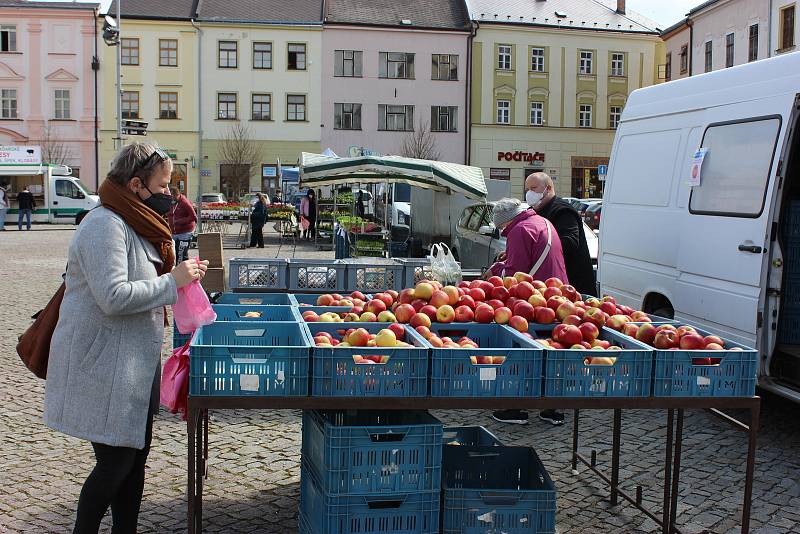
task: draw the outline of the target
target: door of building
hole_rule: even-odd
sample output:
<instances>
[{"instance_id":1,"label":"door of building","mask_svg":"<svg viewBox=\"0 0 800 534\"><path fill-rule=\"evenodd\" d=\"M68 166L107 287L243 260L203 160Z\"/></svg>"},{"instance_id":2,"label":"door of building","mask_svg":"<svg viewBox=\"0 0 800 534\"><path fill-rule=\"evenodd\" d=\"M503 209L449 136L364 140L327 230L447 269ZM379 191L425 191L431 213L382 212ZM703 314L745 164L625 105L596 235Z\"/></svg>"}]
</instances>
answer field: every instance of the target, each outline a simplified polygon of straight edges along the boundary
<instances>
[{"instance_id":1,"label":"door of building","mask_svg":"<svg viewBox=\"0 0 800 534\"><path fill-rule=\"evenodd\" d=\"M597 168L579 168L572 168L572 196L579 198L602 198L604 182L599 180L599 176Z\"/></svg>"},{"instance_id":2,"label":"door of building","mask_svg":"<svg viewBox=\"0 0 800 534\"><path fill-rule=\"evenodd\" d=\"M173 168L170 181L170 186L178 188L182 194L186 194L187 190L187 164L179 164L173 163Z\"/></svg>"}]
</instances>

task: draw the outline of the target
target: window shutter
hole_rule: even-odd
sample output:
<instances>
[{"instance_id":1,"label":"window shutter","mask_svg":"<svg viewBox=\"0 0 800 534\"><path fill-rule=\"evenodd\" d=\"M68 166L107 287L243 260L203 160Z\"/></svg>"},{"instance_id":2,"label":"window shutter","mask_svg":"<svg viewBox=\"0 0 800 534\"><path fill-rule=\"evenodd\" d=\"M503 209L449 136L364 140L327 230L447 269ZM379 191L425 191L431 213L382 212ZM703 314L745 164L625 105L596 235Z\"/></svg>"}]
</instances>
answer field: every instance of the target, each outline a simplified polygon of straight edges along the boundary
<instances>
[{"instance_id":1,"label":"window shutter","mask_svg":"<svg viewBox=\"0 0 800 534\"><path fill-rule=\"evenodd\" d=\"M343 51L339 50L335 50L335 57L334 76L343 76Z\"/></svg>"},{"instance_id":2,"label":"window shutter","mask_svg":"<svg viewBox=\"0 0 800 534\"><path fill-rule=\"evenodd\" d=\"M450 75L449 80L458 80L458 55L450 55Z\"/></svg>"},{"instance_id":3,"label":"window shutter","mask_svg":"<svg viewBox=\"0 0 800 534\"><path fill-rule=\"evenodd\" d=\"M431 106L431 115L430 119L431 131L435 131L438 130L438 116L439 106Z\"/></svg>"},{"instance_id":4,"label":"window shutter","mask_svg":"<svg viewBox=\"0 0 800 534\"><path fill-rule=\"evenodd\" d=\"M362 52L357 50L354 54L354 76L358 77L362 77Z\"/></svg>"},{"instance_id":5,"label":"window shutter","mask_svg":"<svg viewBox=\"0 0 800 534\"><path fill-rule=\"evenodd\" d=\"M457 127L458 119L457 115L458 113L458 107L454 106L449 109L451 109L450 118L450 131L454 131L453 132L457 131Z\"/></svg>"},{"instance_id":6,"label":"window shutter","mask_svg":"<svg viewBox=\"0 0 800 534\"><path fill-rule=\"evenodd\" d=\"M337 129L341 128L342 118L341 116L342 112L342 105L337 103L334 106L335 111L334 124L334 128Z\"/></svg>"},{"instance_id":7,"label":"window shutter","mask_svg":"<svg viewBox=\"0 0 800 534\"><path fill-rule=\"evenodd\" d=\"M379 105L378 130L386 130L386 105Z\"/></svg>"},{"instance_id":8,"label":"window shutter","mask_svg":"<svg viewBox=\"0 0 800 534\"><path fill-rule=\"evenodd\" d=\"M405 129L409 131L415 131L414 122L414 106L409 104L406 108L406 120Z\"/></svg>"},{"instance_id":9,"label":"window shutter","mask_svg":"<svg viewBox=\"0 0 800 534\"><path fill-rule=\"evenodd\" d=\"M407 78L412 79L415 77L414 72L414 58L415 54L411 53L406 55L407 67Z\"/></svg>"},{"instance_id":10,"label":"window shutter","mask_svg":"<svg viewBox=\"0 0 800 534\"><path fill-rule=\"evenodd\" d=\"M361 129L361 104L353 104L353 128L359 130Z\"/></svg>"}]
</instances>

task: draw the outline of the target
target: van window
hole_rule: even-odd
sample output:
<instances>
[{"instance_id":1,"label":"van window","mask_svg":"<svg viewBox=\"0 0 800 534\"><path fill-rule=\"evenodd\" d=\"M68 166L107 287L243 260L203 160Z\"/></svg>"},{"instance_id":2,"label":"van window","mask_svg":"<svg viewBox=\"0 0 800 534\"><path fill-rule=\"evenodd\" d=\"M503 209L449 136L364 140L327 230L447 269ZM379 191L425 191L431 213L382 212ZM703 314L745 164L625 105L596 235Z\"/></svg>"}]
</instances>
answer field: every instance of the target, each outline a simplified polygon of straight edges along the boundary
<instances>
[{"instance_id":1,"label":"van window","mask_svg":"<svg viewBox=\"0 0 800 534\"><path fill-rule=\"evenodd\" d=\"M678 158L681 135L680 129L631 135L627 135L621 138L615 156L613 178L609 199L612 204L627 204L665 207L669 204L671 187L675 164ZM647 186L643 188L643 171L648 175Z\"/></svg>"},{"instance_id":2,"label":"van window","mask_svg":"<svg viewBox=\"0 0 800 534\"><path fill-rule=\"evenodd\" d=\"M689 206L690 213L697 214L757 218L763 209L769 177L781 123L779 116L708 126L701 146L709 149L703 164L700 186L692 188Z\"/></svg>"},{"instance_id":3,"label":"van window","mask_svg":"<svg viewBox=\"0 0 800 534\"><path fill-rule=\"evenodd\" d=\"M74 199L79 199L84 198L83 192L72 182L67 180L56 180L56 195L63 197Z\"/></svg>"},{"instance_id":4,"label":"van window","mask_svg":"<svg viewBox=\"0 0 800 534\"><path fill-rule=\"evenodd\" d=\"M473 206L464 209L458 223L459 227L465 228L467 227L467 223L474 210Z\"/></svg>"},{"instance_id":5,"label":"van window","mask_svg":"<svg viewBox=\"0 0 800 534\"><path fill-rule=\"evenodd\" d=\"M466 226L469 230L476 231L480 228L482 219L483 219L484 207L482 206L476 206Z\"/></svg>"}]
</instances>

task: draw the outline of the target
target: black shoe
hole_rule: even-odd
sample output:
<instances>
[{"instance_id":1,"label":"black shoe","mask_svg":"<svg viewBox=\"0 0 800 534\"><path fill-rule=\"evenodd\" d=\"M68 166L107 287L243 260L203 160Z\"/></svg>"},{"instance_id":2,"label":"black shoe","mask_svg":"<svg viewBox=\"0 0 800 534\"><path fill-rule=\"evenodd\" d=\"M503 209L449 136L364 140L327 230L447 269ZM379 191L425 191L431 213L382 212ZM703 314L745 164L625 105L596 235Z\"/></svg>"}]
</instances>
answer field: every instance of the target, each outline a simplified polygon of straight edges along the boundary
<instances>
[{"instance_id":1,"label":"black shoe","mask_svg":"<svg viewBox=\"0 0 800 534\"><path fill-rule=\"evenodd\" d=\"M548 422L555 426L562 425L564 424L564 414L555 410L549 409L551 410L544 410L539 412L539 418L544 421Z\"/></svg>"},{"instance_id":2,"label":"black shoe","mask_svg":"<svg viewBox=\"0 0 800 534\"><path fill-rule=\"evenodd\" d=\"M495 420L503 423L524 425L528 423L528 413L520 410L502 410L493 412L492 417Z\"/></svg>"}]
</instances>

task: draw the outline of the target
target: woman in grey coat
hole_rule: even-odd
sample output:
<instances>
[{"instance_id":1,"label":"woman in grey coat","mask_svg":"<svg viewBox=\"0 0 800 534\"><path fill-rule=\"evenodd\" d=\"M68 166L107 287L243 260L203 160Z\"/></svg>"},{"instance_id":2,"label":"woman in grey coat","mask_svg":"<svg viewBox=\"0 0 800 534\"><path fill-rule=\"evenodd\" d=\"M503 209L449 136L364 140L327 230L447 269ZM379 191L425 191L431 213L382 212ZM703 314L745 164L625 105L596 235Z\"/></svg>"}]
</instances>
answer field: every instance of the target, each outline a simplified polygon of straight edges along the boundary
<instances>
[{"instance_id":1,"label":"woman in grey coat","mask_svg":"<svg viewBox=\"0 0 800 534\"><path fill-rule=\"evenodd\" d=\"M169 227L164 217L173 203L168 191L172 164L168 155L153 145L135 143L121 148L99 192L102 206L90 212L78 228L69 247L66 287L59 318L51 343L46 384L44 421L51 428L92 442L97 462L81 490L74 533L97 533L106 510L111 506L114 533L135 533L143 490L145 464L151 442L153 416L159 405L160 358L165 326L164 306L176 303L178 289L204 276L207 262L185 261L174 268L174 252Z\"/></svg>"}]
</instances>

